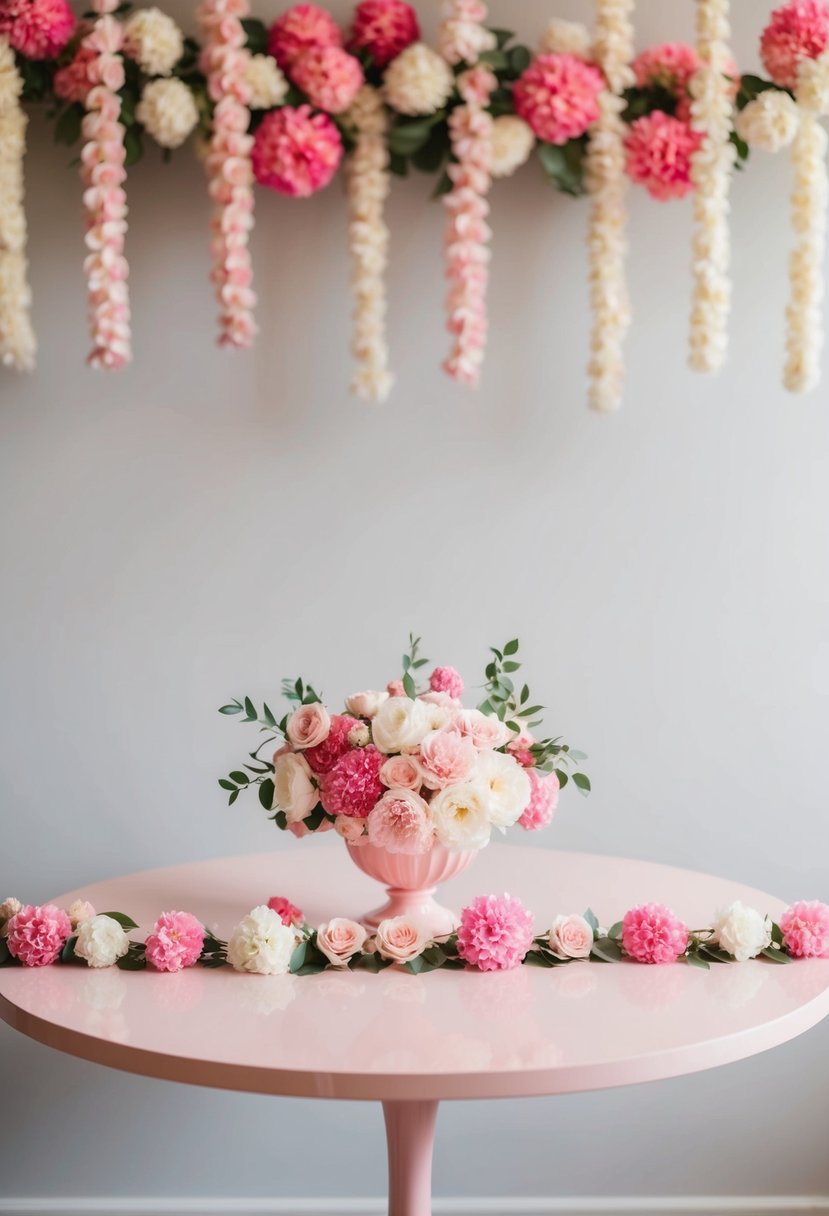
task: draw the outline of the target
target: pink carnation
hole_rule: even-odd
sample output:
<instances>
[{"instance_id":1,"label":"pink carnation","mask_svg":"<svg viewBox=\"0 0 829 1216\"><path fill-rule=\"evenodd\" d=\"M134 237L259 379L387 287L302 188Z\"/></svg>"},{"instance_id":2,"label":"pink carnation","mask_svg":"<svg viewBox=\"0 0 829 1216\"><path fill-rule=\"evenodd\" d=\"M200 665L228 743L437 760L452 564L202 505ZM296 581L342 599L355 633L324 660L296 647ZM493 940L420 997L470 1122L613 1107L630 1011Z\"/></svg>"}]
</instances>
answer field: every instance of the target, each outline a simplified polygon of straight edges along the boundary
<instances>
[{"instance_id":1,"label":"pink carnation","mask_svg":"<svg viewBox=\"0 0 829 1216\"><path fill-rule=\"evenodd\" d=\"M351 751L340 757L330 772L321 779L321 799L324 809L331 815L343 814L358 818L365 818L385 791L378 775L386 757L372 746Z\"/></svg>"},{"instance_id":2,"label":"pink carnation","mask_svg":"<svg viewBox=\"0 0 829 1216\"><path fill-rule=\"evenodd\" d=\"M5 933L10 953L24 965L32 967L49 965L55 961L72 932L71 921L66 912L53 904L41 906L25 905L5 925Z\"/></svg>"},{"instance_id":3,"label":"pink carnation","mask_svg":"<svg viewBox=\"0 0 829 1216\"><path fill-rule=\"evenodd\" d=\"M531 787L530 801L518 821L525 830L532 831L541 830L552 822L558 805L560 785L559 780L555 772L544 774L531 767L527 772Z\"/></svg>"},{"instance_id":4,"label":"pink carnation","mask_svg":"<svg viewBox=\"0 0 829 1216\"><path fill-rule=\"evenodd\" d=\"M783 937L784 945L789 954L796 958L829 957L829 906L819 901L800 901L788 908L781 917L779 922Z\"/></svg>"},{"instance_id":5,"label":"pink carnation","mask_svg":"<svg viewBox=\"0 0 829 1216\"><path fill-rule=\"evenodd\" d=\"M26 57L35 60L55 58L66 46L75 28L75 18L67 0L3 0L0 10L0 35L5 35L12 47Z\"/></svg>"},{"instance_id":6,"label":"pink carnation","mask_svg":"<svg viewBox=\"0 0 829 1216\"><path fill-rule=\"evenodd\" d=\"M348 736L351 730L360 725L359 720L349 715L331 715L329 734L323 742L314 747L305 749L303 754L312 770L318 775L328 773L340 757L350 750Z\"/></svg>"},{"instance_id":7,"label":"pink carnation","mask_svg":"<svg viewBox=\"0 0 829 1216\"><path fill-rule=\"evenodd\" d=\"M434 831L428 813L428 805L421 796L412 790L394 789L386 792L370 813L367 821L368 839L371 844L385 849L390 853L413 855L426 853L433 847Z\"/></svg>"},{"instance_id":8,"label":"pink carnation","mask_svg":"<svg viewBox=\"0 0 829 1216\"><path fill-rule=\"evenodd\" d=\"M301 924L303 920L303 914L301 910L285 897L280 896L278 897L271 897L268 901L267 906L278 914L285 925L290 926L296 923Z\"/></svg>"},{"instance_id":9,"label":"pink carnation","mask_svg":"<svg viewBox=\"0 0 829 1216\"><path fill-rule=\"evenodd\" d=\"M91 87L89 76L89 67L97 58L97 52L82 42L72 59L67 65L55 72L53 79L54 92L60 99L69 103L84 103Z\"/></svg>"},{"instance_id":10,"label":"pink carnation","mask_svg":"<svg viewBox=\"0 0 829 1216\"><path fill-rule=\"evenodd\" d=\"M460 698L464 690L463 678L452 666L436 667L430 677L430 689L434 692L443 692L454 698Z\"/></svg>"},{"instance_id":11,"label":"pink carnation","mask_svg":"<svg viewBox=\"0 0 829 1216\"><path fill-rule=\"evenodd\" d=\"M333 114L341 114L349 108L364 82L363 71L357 59L342 48L335 46L317 46L302 52L294 61L290 70L291 79L315 107Z\"/></svg>"},{"instance_id":12,"label":"pink carnation","mask_svg":"<svg viewBox=\"0 0 829 1216\"><path fill-rule=\"evenodd\" d=\"M516 113L528 123L538 138L560 146L582 135L599 116L598 98L604 87L603 78L597 69L571 54L550 53L537 56L515 84L513 93Z\"/></svg>"},{"instance_id":13,"label":"pink carnation","mask_svg":"<svg viewBox=\"0 0 829 1216\"><path fill-rule=\"evenodd\" d=\"M300 54L311 47L324 46L342 46L342 38L339 28L331 15L319 6L311 4L297 4L288 9L271 27L268 37L267 50L283 69L289 69Z\"/></svg>"},{"instance_id":14,"label":"pink carnation","mask_svg":"<svg viewBox=\"0 0 829 1216\"><path fill-rule=\"evenodd\" d=\"M823 53L829 43L829 5L822 0L792 0L774 11L761 37L760 47L763 63L773 81L782 87L792 89L796 86L799 63L804 60L816 58Z\"/></svg>"},{"instance_id":15,"label":"pink carnation","mask_svg":"<svg viewBox=\"0 0 829 1216\"><path fill-rule=\"evenodd\" d=\"M660 87L677 97L686 93L691 78L700 66L700 60L694 47L690 44L678 42L658 45L647 49L635 58L632 65L638 87L643 88Z\"/></svg>"},{"instance_id":16,"label":"pink carnation","mask_svg":"<svg viewBox=\"0 0 829 1216\"><path fill-rule=\"evenodd\" d=\"M146 959L158 971L176 972L197 962L201 954L205 937L205 929L196 917L189 913L172 911L161 914L146 941Z\"/></svg>"},{"instance_id":17,"label":"pink carnation","mask_svg":"<svg viewBox=\"0 0 829 1216\"><path fill-rule=\"evenodd\" d=\"M699 148L702 138L688 123L659 111L654 111L639 118L631 125L625 141L627 174L636 182L645 186L651 196L661 201L685 197L692 189L691 159L694 152Z\"/></svg>"},{"instance_id":18,"label":"pink carnation","mask_svg":"<svg viewBox=\"0 0 829 1216\"><path fill-rule=\"evenodd\" d=\"M490 895L478 897L467 907L462 910L458 936L458 953L466 961L484 971L512 969L520 965L530 948L533 938L533 917L519 900L507 895L500 897Z\"/></svg>"},{"instance_id":19,"label":"pink carnation","mask_svg":"<svg viewBox=\"0 0 829 1216\"><path fill-rule=\"evenodd\" d=\"M356 51L363 50L370 54L375 66L382 69L408 46L420 38L420 29L416 13L413 8L402 0L360 0L355 9L353 23L348 43L349 48Z\"/></svg>"},{"instance_id":20,"label":"pink carnation","mask_svg":"<svg viewBox=\"0 0 829 1216\"><path fill-rule=\"evenodd\" d=\"M328 185L338 168L343 152L343 144L336 126L327 115L313 112L308 104L296 108L287 106L266 113L255 134L251 158L256 181L282 194L294 197L307 197Z\"/></svg>"},{"instance_id":21,"label":"pink carnation","mask_svg":"<svg viewBox=\"0 0 829 1216\"><path fill-rule=\"evenodd\" d=\"M632 909L625 914L622 925L622 942L625 952L634 960L641 963L665 964L675 962L684 952L687 946L689 934L686 926L665 905L647 904Z\"/></svg>"}]
</instances>

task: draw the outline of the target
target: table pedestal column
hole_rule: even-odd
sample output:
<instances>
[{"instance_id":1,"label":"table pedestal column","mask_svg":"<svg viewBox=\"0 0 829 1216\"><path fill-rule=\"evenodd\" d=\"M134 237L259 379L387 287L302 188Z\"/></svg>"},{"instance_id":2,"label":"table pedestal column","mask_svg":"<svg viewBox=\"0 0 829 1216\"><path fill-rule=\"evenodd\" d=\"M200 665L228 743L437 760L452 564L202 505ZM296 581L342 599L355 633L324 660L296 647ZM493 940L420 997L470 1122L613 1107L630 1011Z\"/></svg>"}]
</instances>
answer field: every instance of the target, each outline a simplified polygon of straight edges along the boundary
<instances>
[{"instance_id":1,"label":"table pedestal column","mask_svg":"<svg viewBox=\"0 0 829 1216\"><path fill-rule=\"evenodd\" d=\"M389 1194L388 1216L431 1216L431 1173L435 1123L438 1106L437 1101L388 1101L383 1103L388 1150Z\"/></svg>"}]
</instances>

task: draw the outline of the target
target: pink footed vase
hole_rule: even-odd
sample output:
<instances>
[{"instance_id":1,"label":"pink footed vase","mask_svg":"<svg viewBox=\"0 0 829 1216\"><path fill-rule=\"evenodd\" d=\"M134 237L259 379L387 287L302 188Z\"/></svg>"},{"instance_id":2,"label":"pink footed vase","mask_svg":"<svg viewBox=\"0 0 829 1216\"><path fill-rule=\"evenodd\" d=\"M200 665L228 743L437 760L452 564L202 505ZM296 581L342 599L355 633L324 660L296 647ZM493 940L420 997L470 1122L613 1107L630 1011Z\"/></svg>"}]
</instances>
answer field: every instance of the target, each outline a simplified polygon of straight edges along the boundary
<instances>
[{"instance_id":1,"label":"pink footed vase","mask_svg":"<svg viewBox=\"0 0 829 1216\"><path fill-rule=\"evenodd\" d=\"M423 933L432 938L453 932L459 921L457 913L437 902L434 896L437 885L448 881L468 868L479 850L451 851L436 842L428 853L415 855L395 853L368 843L358 845L347 843L348 852L355 865L366 874L386 886L388 898L386 903L361 917L362 924L374 930L383 919L405 915L416 921Z\"/></svg>"}]
</instances>

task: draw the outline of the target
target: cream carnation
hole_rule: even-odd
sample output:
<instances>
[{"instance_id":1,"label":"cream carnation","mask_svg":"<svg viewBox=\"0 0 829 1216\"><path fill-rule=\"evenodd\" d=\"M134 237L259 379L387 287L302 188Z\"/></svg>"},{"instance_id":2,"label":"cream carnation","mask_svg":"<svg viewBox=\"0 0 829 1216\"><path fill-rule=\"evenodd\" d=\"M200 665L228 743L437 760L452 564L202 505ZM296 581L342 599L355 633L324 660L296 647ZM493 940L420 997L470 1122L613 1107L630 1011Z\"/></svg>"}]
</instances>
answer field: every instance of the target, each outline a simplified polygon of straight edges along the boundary
<instances>
[{"instance_id":1,"label":"cream carnation","mask_svg":"<svg viewBox=\"0 0 829 1216\"><path fill-rule=\"evenodd\" d=\"M542 33L538 46L538 54L569 54L587 60L591 59L591 36L586 26L579 22L574 22L561 19L552 19Z\"/></svg>"},{"instance_id":2,"label":"cream carnation","mask_svg":"<svg viewBox=\"0 0 829 1216\"><path fill-rule=\"evenodd\" d=\"M283 975L289 971L290 962L297 940L295 930L284 924L279 914L263 904L255 908L241 920L234 930L227 945L227 960L237 970L268 975Z\"/></svg>"},{"instance_id":3,"label":"cream carnation","mask_svg":"<svg viewBox=\"0 0 829 1216\"><path fill-rule=\"evenodd\" d=\"M304 756L300 754L288 751L276 756L274 762L274 807L284 811L287 822L291 824L300 822L308 816L315 807L319 799L318 792L312 781L312 772Z\"/></svg>"},{"instance_id":4,"label":"cream carnation","mask_svg":"<svg viewBox=\"0 0 829 1216\"><path fill-rule=\"evenodd\" d=\"M491 825L503 831L517 822L528 805L531 795L531 783L526 771L511 755L496 751L479 752L475 773L475 781L485 789L487 807Z\"/></svg>"},{"instance_id":5,"label":"cream carnation","mask_svg":"<svg viewBox=\"0 0 829 1216\"><path fill-rule=\"evenodd\" d=\"M0 904L0 937L5 937L7 930L7 922L22 909L23 905L16 897L9 897Z\"/></svg>"},{"instance_id":6,"label":"cream carnation","mask_svg":"<svg viewBox=\"0 0 829 1216\"><path fill-rule=\"evenodd\" d=\"M437 792L429 805L429 811L438 840L443 846L451 850L481 849L489 843L491 832L488 791L482 784L468 782L448 787Z\"/></svg>"},{"instance_id":7,"label":"cream carnation","mask_svg":"<svg viewBox=\"0 0 829 1216\"><path fill-rule=\"evenodd\" d=\"M739 901L736 901L720 912L713 926L714 932L713 940L724 950L741 963L757 956L771 944L771 921L767 916Z\"/></svg>"},{"instance_id":8,"label":"cream carnation","mask_svg":"<svg viewBox=\"0 0 829 1216\"><path fill-rule=\"evenodd\" d=\"M135 61L148 76L169 76L184 52L184 38L181 30L173 19L156 7L136 10L124 24L123 52Z\"/></svg>"},{"instance_id":9,"label":"cream carnation","mask_svg":"<svg viewBox=\"0 0 829 1216\"><path fill-rule=\"evenodd\" d=\"M156 79L145 84L136 112L137 119L161 147L172 149L181 146L198 124L198 110L192 93L185 83L178 79Z\"/></svg>"},{"instance_id":10,"label":"cream carnation","mask_svg":"<svg viewBox=\"0 0 829 1216\"><path fill-rule=\"evenodd\" d=\"M423 43L414 43L408 47L389 64L384 76L383 92L388 105L399 113L410 116L429 115L441 108L449 98L453 88L453 74L448 64L439 54Z\"/></svg>"},{"instance_id":11,"label":"cream carnation","mask_svg":"<svg viewBox=\"0 0 829 1216\"><path fill-rule=\"evenodd\" d=\"M794 139L798 129L799 115L797 104L787 92L770 89L763 92L751 101L738 113L735 125L738 136L752 148L774 153L790 145Z\"/></svg>"},{"instance_id":12,"label":"cream carnation","mask_svg":"<svg viewBox=\"0 0 829 1216\"><path fill-rule=\"evenodd\" d=\"M129 938L119 923L111 917L101 914L81 922L78 929L74 951L77 956L85 960L90 967L98 968L112 966L129 951Z\"/></svg>"},{"instance_id":13,"label":"cream carnation","mask_svg":"<svg viewBox=\"0 0 829 1216\"><path fill-rule=\"evenodd\" d=\"M503 178L511 176L529 158L535 143L535 136L528 124L522 119L514 115L502 115L495 118L492 127L492 152L491 173L494 178Z\"/></svg>"},{"instance_id":14,"label":"cream carnation","mask_svg":"<svg viewBox=\"0 0 829 1216\"><path fill-rule=\"evenodd\" d=\"M253 110L266 110L281 104L287 95L289 87L286 77L272 56L265 54L250 55L245 68L244 78L250 92L249 108Z\"/></svg>"},{"instance_id":15,"label":"cream carnation","mask_svg":"<svg viewBox=\"0 0 829 1216\"><path fill-rule=\"evenodd\" d=\"M379 751L388 754L416 749L431 728L424 703L407 697L390 697L381 707L373 720L372 729L373 742Z\"/></svg>"}]
</instances>

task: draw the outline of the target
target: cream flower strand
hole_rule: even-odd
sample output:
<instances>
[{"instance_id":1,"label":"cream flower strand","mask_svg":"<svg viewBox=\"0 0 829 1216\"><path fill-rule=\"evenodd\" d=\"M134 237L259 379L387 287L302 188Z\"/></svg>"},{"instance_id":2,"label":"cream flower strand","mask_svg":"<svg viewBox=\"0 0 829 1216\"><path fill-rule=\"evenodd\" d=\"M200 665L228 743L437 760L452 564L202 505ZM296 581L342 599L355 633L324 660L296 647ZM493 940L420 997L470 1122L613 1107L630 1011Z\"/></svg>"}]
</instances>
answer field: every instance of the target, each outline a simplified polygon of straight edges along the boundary
<instances>
[{"instance_id":1,"label":"cream flower strand","mask_svg":"<svg viewBox=\"0 0 829 1216\"><path fill-rule=\"evenodd\" d=\"M34 365L36 344L30 316L31 294L27 277L26 242L27 231L24 207L24 188L23 167L25 150L27 118L20 104L22 80L16 66L14 53L5 37L0 39L0 363L20 371L31 371Z\"/></svg>"},{"instance_id":2,"label":"cream flower strand","mask_svg":"<svg viewBox=\"0 0 829 1216\"><path fill-rule=\"evenodd\" d=\"M700 66L690 82L692 127L703 135L702 142L691 158L691 176L695 187L693 206L692 274L693 280L689 343L689 366L697 372L714 372L723 365L728 345L727 326L731 300L730 267L729 192L736 151L730 140L732 112L731 84L727 74L733 65L728 49L729 35L729 0L697 0L697 50Z\"/></svg>"},{"instance_id":3,"label":"cream flower strand","mask_svg":"<svg viewBox=\"0 0 829 1216\"><path fill-rule=\"evenodd\" d=\"M590 131L586 169L588 187L592 196L588 241L590 295L593 318L590 346L589 379L589 402L592 408L603 413L615 411L621 404L624 374L623 343L630 321L630 308L625 273L625 260L627 252L625 203L627 187L624 146L625 126L621 116L624 106L622 91L634 82L630 65L633 55L632 0L598 0L594 58L604 74L608 85L599 98L599 118Z\"/></svg>"},{"instance_id":4,"label":"cream flower strand","mask_svg":"<svg viewBox=\"0 0 829 1216\"><path fill-rule=\"evenodd\" d=\"M384 219L384 206L390 190L389 155L385 136L388 123L387 113L377 88L363 86L348 114L356 132L355 146L346 163L346 177L349 214L349 241L352 264L352 289L354 300L352 349L357 365L352 381L352 392L366 400L380 402L386 400L394 379L388 369L388 352L385 332L386 298L384 277L388 259L389 231Z\"/></svg>"}]
</instances>

